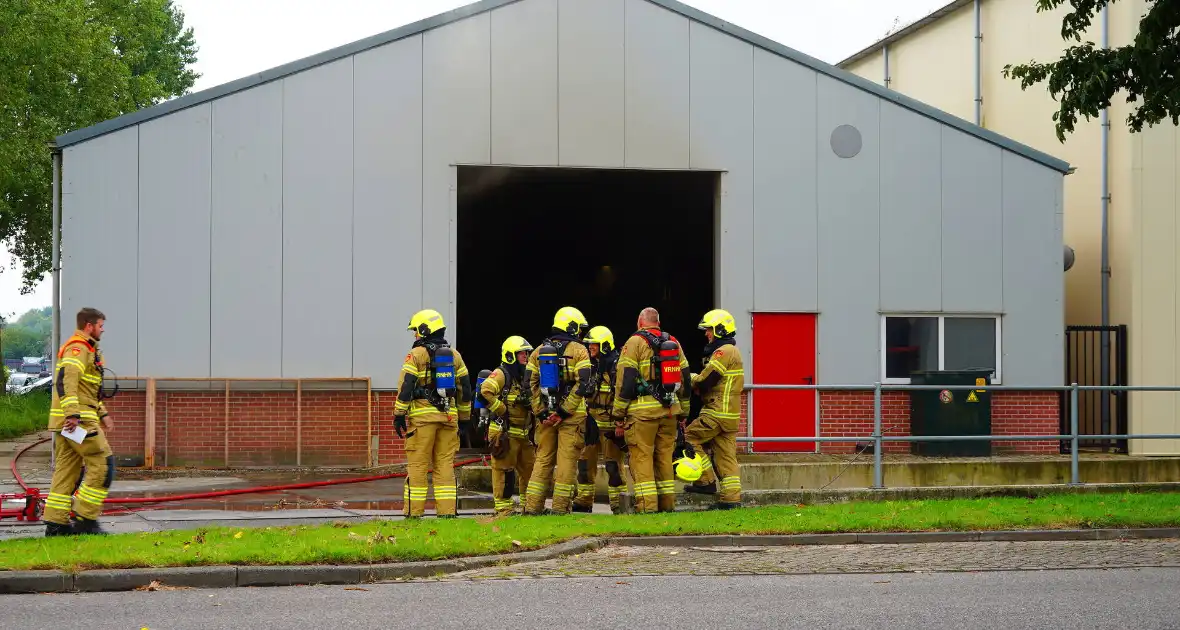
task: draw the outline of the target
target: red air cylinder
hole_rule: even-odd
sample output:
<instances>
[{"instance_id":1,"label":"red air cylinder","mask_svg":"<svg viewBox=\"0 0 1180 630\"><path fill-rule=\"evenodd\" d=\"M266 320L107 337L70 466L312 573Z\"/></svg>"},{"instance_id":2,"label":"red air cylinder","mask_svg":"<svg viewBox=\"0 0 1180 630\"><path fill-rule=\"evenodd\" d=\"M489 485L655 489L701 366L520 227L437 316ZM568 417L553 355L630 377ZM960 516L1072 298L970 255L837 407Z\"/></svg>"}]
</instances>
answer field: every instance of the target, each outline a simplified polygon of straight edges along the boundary
<instances>
[{"instance_id":1,"label":"red air cylinder","mask_svg":"<svg viewBox=\"0 0 1180 630\"><path fill-rule=\"evenodd\" d=\"M670 340L666 340L660 344L657 355L660 367L660 384L667 390L672 391L681 381L681 369L679 359L679 349L678 344Z\"/></svg>"}]
</instances>

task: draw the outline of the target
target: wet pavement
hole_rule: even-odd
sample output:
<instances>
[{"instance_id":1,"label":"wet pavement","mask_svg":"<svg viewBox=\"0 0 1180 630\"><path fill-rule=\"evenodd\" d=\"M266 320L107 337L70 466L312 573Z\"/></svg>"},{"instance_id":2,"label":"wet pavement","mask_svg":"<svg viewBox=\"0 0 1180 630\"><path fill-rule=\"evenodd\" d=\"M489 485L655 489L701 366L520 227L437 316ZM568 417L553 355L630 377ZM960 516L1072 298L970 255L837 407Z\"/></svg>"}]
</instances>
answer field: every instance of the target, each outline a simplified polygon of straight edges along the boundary
<instances>
[{"instance_id":1,"label":"wet pavement","mask_svg":"<svg viewBox=\"0 0 1180 630\"><path fill-rule=\"evenodd\" d=\"M178 501L165 503L121 506L109 501L102 522L104 528L112 533L146 532L215 526L256 527L306 525L379 519L398 520L402 518L404 477L366 482ZM220 471L196 471L169 469L152 472L136 468L118 472L110 497L161 497L265 486L274 486L380 475L384 472L362 471L254 470ZM47 443L35 447L20 457L18 469L26 484L47 494L52 476L49 447ZM37 442L43 435L38 434L0 443L0 493L22 492L9 468L13 458L24 446ZM459 488L458 508L461 517L493 514L491 494ZM0 517L0 540L43 536L45 525ZM3 509L19 509L24 501L5 501ZM434 505L432 499L426 503L426 516L434 516ZM607 504L595 504L595 512L611 513Z\"/></svg>"},{"instance_id":2,"label":"wet pavement","mask_svg":"<svg viewBox=\"0 0 1180 630\"><path fill-rule=\"evenodd\" d=\"M169 503L120 506L116 503L108 503L102 526L113 533L141 532L216 526L253 527L298 525L378 519L401 519L404 477L366 482L178 501ZM284 485L382 474L373 471L325 472L259 470L255 471L234 471L224 474L195 471L164 470L159 472L160 478L143 478L151 475L147 471L127 470L128 480L117 477L110 497L161 497L254 487ZM48 443L34 448L20 458L18 470L27 484L47 494L51 478ZM12 458L23 446L37 441L41 436L28 436L19 440L0 443L0 493L16 493L22 490L8 471ZM493 502L490 494L460 489L458 503L461 516L491 515ZM0 539L43 536L44 525L3 518L0 522ZM3 503L3 509L18 509L23 503L11 501ZM427 501L426 515L434 515L433 501ZM598 510L609 513L607 505L598 505Z\"/></svg>"}]
</instances>

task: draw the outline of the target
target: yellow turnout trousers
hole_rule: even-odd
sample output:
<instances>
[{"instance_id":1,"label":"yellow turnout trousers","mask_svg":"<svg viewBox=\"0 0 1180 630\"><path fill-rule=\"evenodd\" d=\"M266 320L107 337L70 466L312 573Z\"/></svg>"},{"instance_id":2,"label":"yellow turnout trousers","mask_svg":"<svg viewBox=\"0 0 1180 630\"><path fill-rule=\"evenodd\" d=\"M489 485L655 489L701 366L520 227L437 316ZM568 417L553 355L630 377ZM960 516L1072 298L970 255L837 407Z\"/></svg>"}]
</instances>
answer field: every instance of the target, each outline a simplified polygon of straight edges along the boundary
<instances>
[{"instance_id":1,"label":"yellow turnout trousers","mask_svg":"<svg viewBox=\"0 0 1180 630\"><path fill-rule=\"evenodd\" d=\"M420 517L424 514L429 485L428 472L433 471L433 480L435 509L438 516L456 515L457 490L454 467L454 457L459 447L458 427L455 421L442 422L409 417L404 449L407 457L407 476L404 488L404 514L408 517Z\"/></svg>"},{"instance_id":2,"label":"yellow turnout trousers","mask_svg":"<svg viewBox=\"0 0 1180 630\"><path fill-rule=\"evenodd\" d=\"M491 462L494 502L494 508L497 514L505 515L514 513L512 497L514 492L518 492L523 505L527 486L534 466L535 450L526 438L504 436L500 439L508 439L509 449L503 457L492 457Z\"/></svg>"},{"instance_id":3,"label":"yellow turnout trousers","mask_svg":"<svg viewBox=\"0 0 1180 630\"><path fill-rule=\"evenodd\" d=\"M534 437L537 447L533 469L527 487L525 514L541 514L550 482L553 482L552 512L559 514L569 513L577 479L577 461L584 446L586 413L582 411L574 414L554 426L549 426L539 423L535 426Z\"/></svg>"},{"instance_id":4,"label":"yellow turnout trousers","mask_svg":"<svg viewBox=\"0 0 1180 630\"><path fill-rule=\"evenodd\" d=\"M52 436L55 460L52 481L43 516L44 522L65 525L69 524L69 513L73 510L78 517L97 521L114 476L114 458L102 428L97 425L80 425L91 430L80 445L55 431ZM83 467L86 473L82 477Z\"/></svg>"}]
</instances>

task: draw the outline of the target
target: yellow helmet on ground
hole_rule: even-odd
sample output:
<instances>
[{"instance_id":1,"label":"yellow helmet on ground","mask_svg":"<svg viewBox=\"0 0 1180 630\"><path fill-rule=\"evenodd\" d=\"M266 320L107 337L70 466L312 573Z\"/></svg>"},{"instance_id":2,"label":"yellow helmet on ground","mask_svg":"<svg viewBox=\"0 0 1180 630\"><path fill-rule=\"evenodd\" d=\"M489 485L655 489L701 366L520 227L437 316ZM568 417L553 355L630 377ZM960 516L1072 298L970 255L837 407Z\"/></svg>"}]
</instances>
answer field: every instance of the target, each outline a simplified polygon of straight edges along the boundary
<instances>
[{"instance_id":1,"label":"yellow helmet on ground","mask_svg":"<svg viewBox=\"0 0 1180 630\"><path fill-rule=\"evenodd\" d=\"M442 330L445 326L443 319L440 313L431 309L424 309L414 314L410 320L407 329L415 332L424 337L432 333Z\"/></svg>"},{"instance_id":2,"label":"yellow helmet on ground","mask_svg":"<svg viewBox=\"0 0 1180 630\"><path fill-rule=\"evenodd\" d=\"M695 453L693 457L682 457L673 463L674 473L680 480L689 483L699 480L703 472L703 461L700 453Z\"/></svg>"},{"instance_id":3,"label":"yellow helmet on ground","mask_svg":"<svg viewBox=\"0 0 1180 630\"><path fill-rule=\"evenodd\" d=\"M706 313L698 324L698 328L702 330L711 329L717 337L726 337L734 334L736 330L736 323L732 315L728 312L722 309L715 309Z\"/></svg>"},{"instance_id":4,"label":"yellow helmet on ground","mask_svg":"<svg viewBox=\"0 0 1180 630\"><path fill-rule=\"evenodd\" d=\"M575 336L579 335L588 327L588 323L581 311L569 305L558 310L554 317L553 324L553 328L557 329Z\"/></svg>"},{"instance_id":5,"label":"yellow helmet on ground","mask_svg":"<svg viewBox=\"0 0 1180 630\"><path fill-rule=\"evenodd\" d=\"M589 330L584 340L586 344L598 343L603 353L610 353L615 347L613 335L607 327L603 326L595 326Z\"/></svg>"},{"instance_id":6,"label":"yellow helmet on ground","mask_svg":"<svg viewBox=\"0 0 1180 630\"><path fill-rule=\"evenodd\" d=\"M501 357L504 364L513 364L516 360L517 353L521 351L527 351L531 352L533 348L526 339L520 336L510 336L502 343L502 352Z\"/></svg>"}]
</instances>

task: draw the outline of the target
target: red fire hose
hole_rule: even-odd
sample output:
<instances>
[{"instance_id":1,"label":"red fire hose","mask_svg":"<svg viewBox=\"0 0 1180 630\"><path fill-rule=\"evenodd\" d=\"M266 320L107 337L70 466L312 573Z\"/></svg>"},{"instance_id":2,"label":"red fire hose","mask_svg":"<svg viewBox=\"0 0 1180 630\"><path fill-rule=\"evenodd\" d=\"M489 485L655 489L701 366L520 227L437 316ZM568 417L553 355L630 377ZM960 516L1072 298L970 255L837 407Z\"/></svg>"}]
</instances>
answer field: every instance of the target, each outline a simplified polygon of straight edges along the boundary
<instances>
[{"instance_id":1,"label":"red fire hose","mask_svg":"<svg viewBox=\"0 0 1180 630\"><path fill-rule=\"evenodd\" d=\"M105 503L122 505L131 504L147 504L204 499L243 494L261 493L376 481L396 478L407 477L407 472L380 475L270 486L263 486L157 497L121 497L107 498ZM10 470L15 480L26 493L38 490L29 488L17 470L17 462L22 455L32 448L49 441L49 437L27 446L17 453L10 466ZM483 461L482 456L455 462L455 468ZM115 511L123 512L127 510L122 508Z\"/></svg>"}]
</instances>

